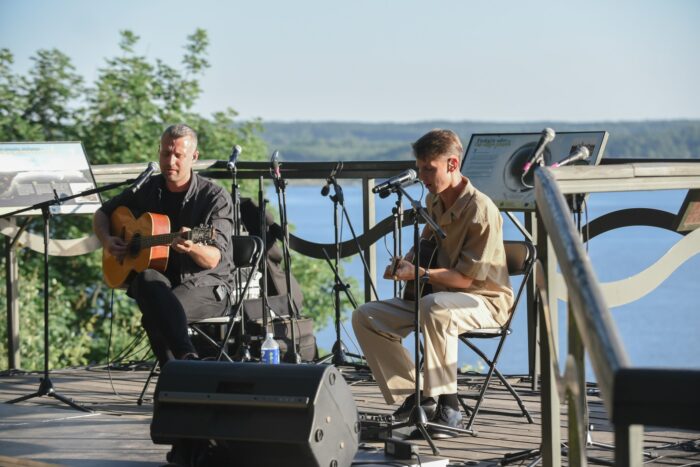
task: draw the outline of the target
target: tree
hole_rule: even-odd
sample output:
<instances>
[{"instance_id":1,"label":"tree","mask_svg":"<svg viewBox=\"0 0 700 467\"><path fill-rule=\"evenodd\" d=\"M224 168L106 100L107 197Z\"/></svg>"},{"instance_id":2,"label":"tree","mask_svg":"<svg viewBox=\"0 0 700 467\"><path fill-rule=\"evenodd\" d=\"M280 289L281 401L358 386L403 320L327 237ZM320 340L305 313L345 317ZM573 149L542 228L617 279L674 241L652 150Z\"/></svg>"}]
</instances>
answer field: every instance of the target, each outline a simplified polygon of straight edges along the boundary
<instances>
[{"instance_id":1,"label":"tree","mask_svg":"<svg viewBox=\"0 0 700 467\"><path fill-rule=\"evenodd\" d=\"M27 76L14 74L11 69L13 57L9 49L0 49L0 141L35 141L80 139L92 164L129 163L151 160L157 155L159 137L164 127L172 123L185 121L198 131L201 158L216 159L229 152L233 141L245 147L247 160L264 160L268 149L258 135L262 126L260 121L237 123L235 110L228 108L207 117L196 114L191 110L202 92L198 80L209 66L205 56L209 38L204 30L199 29L187 38L180 70L157 60L153 63L137 53L138 37L132 31L121 31L120 55L106 60L93 86L85 86L82 78L76 74L69 57L55 49L38 51ZM112 292L103 283L101 275L101 251L88 255L73 257L50 257L50 316L51 366L77 365L105 361L111 339L111 349L126 349L140 333L140 315L134 302L121 291ZM39 292L43 286L42 256L27 249L20 249L17 254L20 267L21 349L24 368L40 368L42 364L43 297ZM306 266L310 259L296 255L292 267L312 276L314 281L304 283L307 300L322 310L332 310L332 303L328 291L331 275ZM52 238L77 238L91 231L89 217L59 216L52 220ZM6 338L0 341L0 369L6 363ZM315 309L306 308L309 316L325 319L327 312L314 313ZM41 233L41 222L32 222L28 231ZM0 307L5 310L6 296L4 287L0 291ZM6 319L0 321L0 335L6 335ZM242 184L242 190L252 190L253 184ZM4 242L0 242L0 254L4 255Z\"/></svg>"}]
</instances>

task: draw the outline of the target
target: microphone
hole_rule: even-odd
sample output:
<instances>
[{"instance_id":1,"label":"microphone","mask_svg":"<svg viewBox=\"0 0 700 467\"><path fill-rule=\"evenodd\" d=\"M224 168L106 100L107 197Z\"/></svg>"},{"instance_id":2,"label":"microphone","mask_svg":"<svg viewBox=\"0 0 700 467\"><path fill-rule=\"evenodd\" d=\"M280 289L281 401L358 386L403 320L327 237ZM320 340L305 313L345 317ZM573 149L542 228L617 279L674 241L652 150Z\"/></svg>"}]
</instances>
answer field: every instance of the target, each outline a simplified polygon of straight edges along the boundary
<instances>
[{"instance_id":1,"label":"microphone","mask_svg":"<svg viewBox=\"0 0 700 467\"><path fill-rule=\"evenodd\" d=\"M580 145L575 151L566 158L562 160L551 165L552 168L560 167L571 163L577 161L582 160L586 160L591 156L590 151L585 145Z\"/></svg>"},{"instance_id":2,"label":"microphone","mask_svg":"<svg viewBox=\"0 0 700 467\"><path fill-rule=\"evenodd\" d=\"M278 150L275 150L272 155L271 158L271 170L273 177L278 181L281 177L280 169L279 154L280 154Z\"/></svg>"},{"instance_id":3,"label":"microphone","mask_svg":"<svg viewBox=\"0 0 700 467\"><path fill-rule=\"evenodd\" d=\"M232 152L229 158L227 165L228 170L235 170L237 160L240 155L242 151L242 149L240 145L235 145L232 150Z\"/></svg>"},{"instance_id":4,"label":"microphone","mask_svg":"<svg viewBox=\"0 0 700 467\"><path fill-rule=\"evenodd\" d=\"M416 181L417 177L416 171L412 169L407 169L399 174L384 181L372 188L372 192L376 194L379 193L382 198L388 196L391 192L395 191L397 187L407 185Z\"/></svg>"},{"instance_id":5,"label":"microphone","mask_svg":"<svg viewBox=\"0 0 700 467\"><path fill-rule=\"evenodd\" d=\"M134 193L138 191L147 180L148 180L155 170L157 170L158 166L156 163L151 161L148 165L147 169L144 170L135 180L130 189L131 192Z\"/></svg>"},{"instance_id":6,"label":"microphone","mask_svg":"<svg viewBox=\"0 0 700 467\"><path fill-rule=\"evenodd\" d=\"M326 196L328 195L330 191L331 179L330 177L326 179L326 183L325 184L322 188L321 191L321 195L325 197Z\"/></svg>"},{"instance_id":7,"label":"microphone","mask_svg":"<svg viewBox=\"0 0 700 467\"><path fill-rule=\"evenodd\" d=\"M544 151L547 145L548 144L555 139L556 134L554 130L550 128L545 128L542 132L541 136L534 150L530 159L524 164L523 169L523 175L527 174L532 166L540 161L543 156Z\"/></svg>"},{"instance_id":8,"label":"microphone","mask_svg":"<svg viewBox=\"0 0 700 467\"><path fill-rule=\"evenodd\" d=\"M330 186L335 183L335 176L341 171L343 166L343 162L338 162L331 172L324 185L321 190L321 195L325 197L329 194L330 190Z\"/></svg>"}]
</instances>

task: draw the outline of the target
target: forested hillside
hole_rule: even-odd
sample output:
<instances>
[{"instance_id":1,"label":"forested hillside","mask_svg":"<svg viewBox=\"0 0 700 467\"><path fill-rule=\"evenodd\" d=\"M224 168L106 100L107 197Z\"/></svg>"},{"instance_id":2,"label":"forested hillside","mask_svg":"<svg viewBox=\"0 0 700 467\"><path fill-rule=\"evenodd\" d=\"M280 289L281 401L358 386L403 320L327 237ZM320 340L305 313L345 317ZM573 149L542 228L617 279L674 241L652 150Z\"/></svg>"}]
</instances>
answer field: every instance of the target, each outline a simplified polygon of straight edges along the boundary
<instances>
[{"instance_id":1,"label":"forested hillside","mask_svg":"<svg viewBox=\"0 0 700 467\"><path fill-rule=\"evenodd\" d=\"M276 122L265 122L265 129L261 135L271 149L279 149L286 160L393 160L411 158L410 143L432 128L450 128L458 133L466 146L472 133L525 132L539 132L547 126L559 131L581 131L608 130L610 136L605 154L606 158L700 158L700 120L679 120L671 121L573 123L549 122L517 123L427 121L412 123L301 122L286 123Z\"/></svg>"}]
</instances>

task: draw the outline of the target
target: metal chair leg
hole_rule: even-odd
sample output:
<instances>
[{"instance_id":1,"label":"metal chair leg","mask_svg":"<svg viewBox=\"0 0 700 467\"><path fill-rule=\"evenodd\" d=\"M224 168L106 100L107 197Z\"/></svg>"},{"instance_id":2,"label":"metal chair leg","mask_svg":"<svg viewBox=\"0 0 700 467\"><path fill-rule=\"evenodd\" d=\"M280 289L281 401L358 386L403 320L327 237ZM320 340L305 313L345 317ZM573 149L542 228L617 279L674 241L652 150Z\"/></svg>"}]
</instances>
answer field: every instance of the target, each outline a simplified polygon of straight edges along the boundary
<instances>
[{"instance_id":1,"label":"metal chair leg","mask_svg":"<svg viewBox=\"0 0 700 467\"><path fill-rule=\"evenodd\" d=\"M141 406L143 403L145 394L149 386L152 379L155 375L159 365L158 361L156 360L153 365L146 380L140 395L137 401L137 405Z\"/></svg>"}]
</instances>

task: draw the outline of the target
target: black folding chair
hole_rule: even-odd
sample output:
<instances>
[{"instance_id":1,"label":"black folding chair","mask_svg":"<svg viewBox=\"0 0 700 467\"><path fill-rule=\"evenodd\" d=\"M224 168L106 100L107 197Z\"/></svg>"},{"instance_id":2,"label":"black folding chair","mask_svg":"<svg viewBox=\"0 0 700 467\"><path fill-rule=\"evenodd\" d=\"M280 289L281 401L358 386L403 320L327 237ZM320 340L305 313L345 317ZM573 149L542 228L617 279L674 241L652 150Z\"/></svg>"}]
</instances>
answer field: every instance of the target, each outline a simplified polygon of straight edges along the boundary
<instances>
[{"instance_id":1,"label":"black folding chair","mask_svg":"<svg viewBox=\"0 0 700 467\"><path fill-rule=\"evenodd\" d=\"M249 268L249 273L242 288L232 294L232 305L228 314L222 316L207 318L195 321L189 322L188 325L193 334L201 336L205 342L212 346L216 353L216 361L224 358L229 361L233 361L227 351L227 346L234 328L234 324L242 319L243 303L261 262L263 255L263 246L262 239L257 236L232 236L233 262L234 269ZM137 402L138 406L142 404L146 392L153 377L157 373L158 367L157 360L151 369ZM223 327L218 340L212 337L206 330L211 326Z\"/></svg>"},{"instance_id":2,"label":"black folding chair","mask_svg":"<svg viewBox=\"0 0 700 467\"><path fill-rule=\"evenodd\" d=\"M502 327L477 329L463 333L459 337L469 348L482 358L489 368L488 372L477 396L459 393L458 397L465 412L470 417L465 429L471 429L484 398L494 373L515 399L520 408L521 414L508 413L508 415L525 416L530 424L533 420L519 395L498 369L496 365L507 336L511 333L510 326L520 299L531 275L536 258L536 251L534 245L528 241L504 241L506 259L509 275L514 276L522 275L522 282L518 288L507 322ZM489 357L471 341L477 339L499 339L496 351L491 359ZM465 403L465 399L476 399L474 407L470 407Z\"/></svg>"},{"instance_id":3,"label":"black folding chair","mask_svg":"<svg viewBox=\"0 0 700 467\"><path fill-rule=\"evenodd\" d=\"M235 324L243 319L243 301L248 295L248 291L259 267L263 254L263 246L262 239L257 236L232 236L233 250L233 264L235 269L249 268L249 273L241 290L233 294L231 312L227 315L208 318L188 323L193 332L200 336L218 352L216 360L225 358L229 361L233 361L226 350ZM204 328L213 325L226 327L218 342L208 334Z\"/></svg>"}]
</instances>

